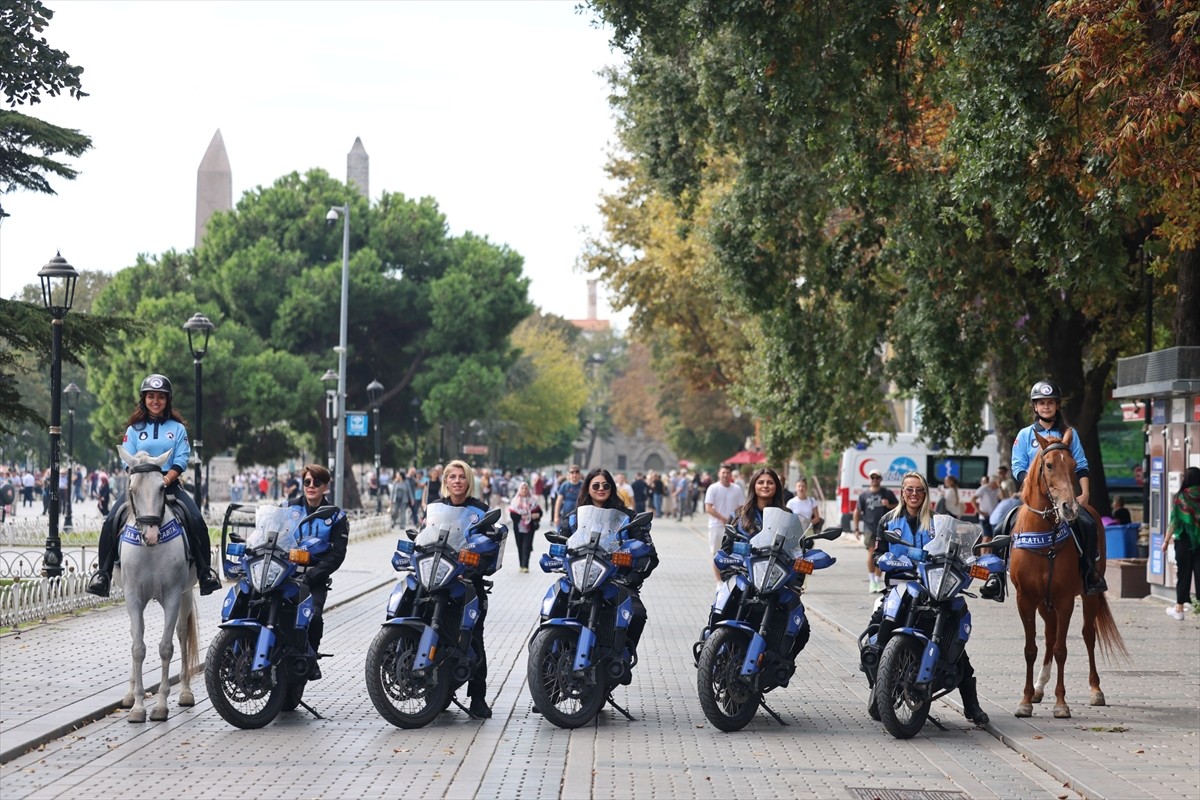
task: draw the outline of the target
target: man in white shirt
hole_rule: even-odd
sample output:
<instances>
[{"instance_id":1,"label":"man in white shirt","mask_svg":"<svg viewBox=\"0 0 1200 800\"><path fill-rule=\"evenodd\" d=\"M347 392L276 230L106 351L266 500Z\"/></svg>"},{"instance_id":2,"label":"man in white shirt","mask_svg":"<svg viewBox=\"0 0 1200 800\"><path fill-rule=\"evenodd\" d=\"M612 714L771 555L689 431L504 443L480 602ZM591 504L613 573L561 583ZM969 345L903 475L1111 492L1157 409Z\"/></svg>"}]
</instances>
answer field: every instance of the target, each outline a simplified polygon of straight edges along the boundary
<instances>
[{"instance_id":1,"label":"man in white shirt","mask_svg":"<svg viewBox=\"0 0 1200 800\"><path fill-rule=\"evenodd\" d=\"M718 475L718 481L709 486L705 496L705 510L708 515L710 552L715 555L723 541L725 526L735 520L738 510L746 502L743 489L732 481L732 470L728 465L721 465ZM721 582L720 573L715 564L711 564L717 581Z\"/></svg>"}]
</instances>

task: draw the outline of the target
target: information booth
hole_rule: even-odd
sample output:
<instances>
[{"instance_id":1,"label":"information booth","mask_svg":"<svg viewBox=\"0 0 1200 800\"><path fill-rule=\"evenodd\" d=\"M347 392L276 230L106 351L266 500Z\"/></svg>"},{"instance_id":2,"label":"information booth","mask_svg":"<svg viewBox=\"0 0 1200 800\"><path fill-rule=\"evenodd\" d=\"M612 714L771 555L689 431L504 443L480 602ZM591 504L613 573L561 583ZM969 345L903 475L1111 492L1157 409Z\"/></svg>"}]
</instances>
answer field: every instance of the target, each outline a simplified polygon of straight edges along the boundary
<instances>
[{"instance_id":1,"label":"information booth","mask_svg":"<svg viewBox=\"0 0 1200 800\"><path fill-rule=\"evenodd\" d=\"M1200 347L1177 347L1117 360L1117 386L1112 397L1126 401L1139 401L1146 404L1150 411L1146 425L1146 458L1145 473L1148 477L1148 494L1144 519L1149 528L1149 549L1147 565L1147 579L1154 595L1173 601L1176 576L1173 547L1164 554L1161 546L1166 533L1171 503L1181 484L1184 470L1191 466L1200 467Z\"/></svg>"}]
</instances>

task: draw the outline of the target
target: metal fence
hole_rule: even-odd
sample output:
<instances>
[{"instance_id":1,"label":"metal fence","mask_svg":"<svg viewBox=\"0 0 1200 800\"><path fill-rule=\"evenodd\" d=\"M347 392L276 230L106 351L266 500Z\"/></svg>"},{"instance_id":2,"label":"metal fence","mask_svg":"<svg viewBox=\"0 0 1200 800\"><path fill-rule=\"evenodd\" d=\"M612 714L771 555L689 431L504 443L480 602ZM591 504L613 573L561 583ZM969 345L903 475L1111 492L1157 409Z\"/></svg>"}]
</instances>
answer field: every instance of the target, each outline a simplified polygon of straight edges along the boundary
<instances>
[{"instance_id":1,"label":"metal fence","mask_svg":"<svg viewBox=\"0 0 1200 800\"><path fill-rule=\"evenodd\" d=\"M44 621L54 616L75 613L124 598L122 589L114 582L109 599L86 593L87 582L96 565L95 547L79 547L78 551L66 549L64 540L64 574L57 578L42 577L44 551L0 551L0 580L6 580L0 587L0 629L14 629L23 623ZM387 534L391 529L391 521L388 515L351 514L350 536L351 542ZM219 542L214 549L214 564L220 564ZM44 544L44 531L40 540L28 544Z\"/></svg>"}]
</instances>

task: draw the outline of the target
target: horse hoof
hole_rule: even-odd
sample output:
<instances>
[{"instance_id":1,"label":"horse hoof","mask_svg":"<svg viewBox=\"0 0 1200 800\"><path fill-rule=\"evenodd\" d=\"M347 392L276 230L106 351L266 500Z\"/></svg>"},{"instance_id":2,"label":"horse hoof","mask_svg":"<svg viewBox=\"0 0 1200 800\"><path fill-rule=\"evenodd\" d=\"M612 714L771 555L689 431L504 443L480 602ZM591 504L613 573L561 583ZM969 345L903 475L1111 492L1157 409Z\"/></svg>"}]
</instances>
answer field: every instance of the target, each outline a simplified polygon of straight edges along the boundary
<instances>
[{"instance_id":1,"label":"horse hoof","mask_svg":"<svg viewBox=\"0 0 1200 800\"><path fill-rule=\"evenodd\" d=\"M1053 713L1054 718L1061 719L1067 719L1071 718L1071 713L1069 707L1065 704L1060 706L1056 706Z\"/></svg>"},{"instance_id":2,"label":"horse hoof","mask_svg":"<svg viewBox=\"0 0 1200 800\"><path fill-rule=\"evenodd\" d=\"M139 709L137 710L132 710L128 715L128 722L133 723L144 723L146 720L146 713L144 709Z\"/></svg>"},{"instance_id":3,"label":"horse hoof","mask_svg":"<svg viewBox=\"0 0 1200 800\"><path fill-rule=\"evenodd\" d=\"M180 693L179 702L179 707L191 707L195 705L195 700L192 692L185 691Z\"/></svg>"},{"instance_id":4,"label":"horse hoof","mask_svg":"<svg viewBox=\"0 0 1200 800\"><path fill-rule=\"evenodd\" d=\"M1091 693L1090 702L1090 706L1105 706L1106 704L1105 697L1102 691L1096 690Z\"/></svg>"},{"instance_id":5,"label":"horse hoof","mask_svg":"<svg viewBox=\"0 0 1200 800\"><path fill-rule=\"evenodd\" d=\"M1019 718L1023 718L1032 717L1033 713L1032 703L1021 703L1018 707L1014 715Z\"/></svg>"},{"instance_id":6,"label":"horse hoof","mask_svg":"<svg viewBox=\"0 0 1200 800\"><path fill-rule=\"evenodd\" d=\"M1031 698L1031 702L1036 704L1042 702L1044 697L1044 691L1035 691Z\"/></svg>"},{"instance_id":7,"label":"horse hoof","mask_svg":"<svg viewBox=\"0 0 1200 800\"><path fill-rule=\"evenodd\" d=\"M134 705L134 695L131 693L124 696L121 702L121 707L125 709L131 709Z\"/></svg>"},{"instance_id":8,"label":"horse hoof","mask_svg":"<svg viewBox=\"0 0 1200 800\"><path fill-rule=\"evenodd\" d=\"M165 721L168 717L168 709L156 707L151 713L150 716L151 721Z\"/></svg>"}]
</instances>

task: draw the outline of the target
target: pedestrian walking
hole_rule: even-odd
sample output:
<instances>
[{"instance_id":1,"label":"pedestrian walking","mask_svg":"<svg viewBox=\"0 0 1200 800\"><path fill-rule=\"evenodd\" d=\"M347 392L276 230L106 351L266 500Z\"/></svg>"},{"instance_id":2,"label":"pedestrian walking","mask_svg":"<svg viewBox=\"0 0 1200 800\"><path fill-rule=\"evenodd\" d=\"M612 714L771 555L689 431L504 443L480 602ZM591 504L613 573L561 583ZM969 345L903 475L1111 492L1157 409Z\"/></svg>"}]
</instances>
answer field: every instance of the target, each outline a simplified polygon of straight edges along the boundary
<instances>
[{"instance_id":1,"label":"pedestrian walking","mask_svg":"<svg viewBox=\"0 0 1200 800\"><path fill-rule=\"evenodd\" d=\"M1190 467L1185 471L1182 484L1172 503L1167 534L1164 538L1162 548L1164 555L1173 539L1177 572L1176 591L1176 605L1167 607L1166 614L1177 620L1182 620L1191 606L1191 584L1195 583L1197 598L1200 598L1200 467Z\"/></svg>"}]
</instances>

